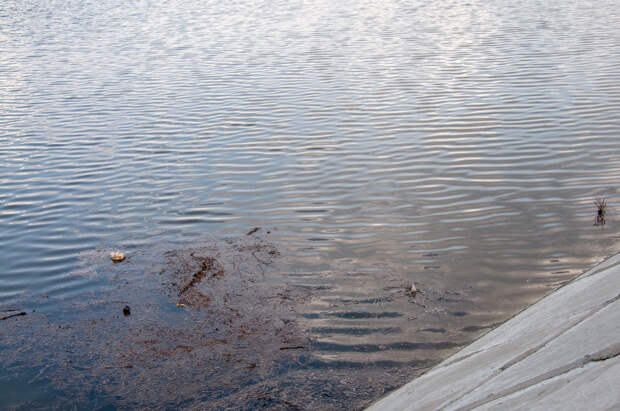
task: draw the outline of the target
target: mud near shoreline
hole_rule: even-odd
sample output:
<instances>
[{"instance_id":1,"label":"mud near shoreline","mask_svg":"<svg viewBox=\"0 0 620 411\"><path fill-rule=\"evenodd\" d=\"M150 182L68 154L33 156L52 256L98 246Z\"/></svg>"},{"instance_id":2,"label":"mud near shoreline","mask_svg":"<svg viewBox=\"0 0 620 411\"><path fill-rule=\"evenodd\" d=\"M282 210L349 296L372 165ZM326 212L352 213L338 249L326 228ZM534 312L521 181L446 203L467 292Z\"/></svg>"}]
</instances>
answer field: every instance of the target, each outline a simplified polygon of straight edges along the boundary
<instances>
[{"instance_id":1,"label":"mud near shoreline","mask_svg":"<svg viewBox=\"0 0 620 411\"><path fill-rule=\"evenodd\" d=\"M0 364L3 370L0 380L17 385L13 399L6 399L3 407L19 409L56 408L128 408L257 409L358 409L409 380L470 340L467 333L456 334L431 324L468 314L461 310L469 304L466 293L433 288L427 282L416 296L402 277L388 272L380 290L375 288L367 299L339 298L336 305L328 278L324 285L311 286L273 279L286 257L266 233L254 233L232 239L208 240L180 246L171 244L128 254L126 261L113 264L107 248L81 254L81 268L67 275L101 283L97 293L47 303L48 309L30 309L26 316L1 323ZM403 327L408 327L419 336L417 341L403 340L379 345L376 335L390 337L403 333ZM384 322L384 326L375 329L343 326L352 322ZM358 283L377 275L360 271L350 275ZM316 305L331 306L324 319L317 318ZM409 307L409 317L388 308L393 304ZM361 306L378 308L376 312L356 309ZM40 397L33 396L33 387L40 387ZM131 308L131 315L122 315L125 305ZM389 326L396 320L403 326Z\"/></svg>"}]
</instances>

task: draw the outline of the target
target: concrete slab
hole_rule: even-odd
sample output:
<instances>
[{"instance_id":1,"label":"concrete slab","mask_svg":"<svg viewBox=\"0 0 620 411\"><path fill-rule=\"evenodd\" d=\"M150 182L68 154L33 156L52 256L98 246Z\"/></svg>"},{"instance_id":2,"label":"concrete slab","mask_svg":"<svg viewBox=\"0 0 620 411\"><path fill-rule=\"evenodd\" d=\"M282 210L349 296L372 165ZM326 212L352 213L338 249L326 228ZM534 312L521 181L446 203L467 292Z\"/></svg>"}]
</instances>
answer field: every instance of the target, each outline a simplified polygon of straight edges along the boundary
<instances>
[{"instance_id":1,"label":"concrete slab","mask_svg":"<svg viewBox=\"0 0 620 411\"><path fill-rule=\"evenodd\" d=\"M600 395L600 393L617 393L620 374L620 356L616 356L602 364L591 363L556 377L548 379L528 388L480 406L475 410L538 410L542 411L553 410L569 411L597 410L609 410L618 409L618 398L614 395Z\"/></svg>"},{"instance_id":2,"label":"concrete slab","mask_svg":"<svg viewBox=\"0 0 620 411\"><path fill-rule=\"evenodd\" d=\"M620 350L620 254L617 254L541 300L443 362L425 374L372 405L369 410L485 409L497 407L512 409L531 408L551 409L556 408L568 409L573 408L604 409L620 407L620 390L609 388L620 380L620 372L617 361ZM568 400L579 402L569 404Z\"/></svg>"}]
</instances>

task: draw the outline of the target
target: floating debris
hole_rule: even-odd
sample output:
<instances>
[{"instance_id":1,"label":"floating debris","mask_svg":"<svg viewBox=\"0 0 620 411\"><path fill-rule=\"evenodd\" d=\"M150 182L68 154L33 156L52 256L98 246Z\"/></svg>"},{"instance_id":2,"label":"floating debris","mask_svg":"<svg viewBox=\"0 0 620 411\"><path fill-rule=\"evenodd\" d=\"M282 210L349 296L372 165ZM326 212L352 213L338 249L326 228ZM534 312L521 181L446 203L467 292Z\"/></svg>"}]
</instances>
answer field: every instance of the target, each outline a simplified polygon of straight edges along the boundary
<instances>
[{"instance_id":1,"label":"floating debris","mask_svg":"<svg viewBox=\"0 0 620 411\"><path fill-rule=\"evenodd\" d=\"M129 316L131 313L130 307L129 306L125 306L123 309L123 315L125 316Z\"/></svg>"},{"instance_id":2,"label":"floating debris","mask_svg":"<svg viewBox=\"0 0 620 411\"><path fill-rule=\"evenodd\" d=\"M0 320L6 320L10 318L20 316L24 316L28 314L25 312L20 312L18 313L12 314L2 317L0 317Z\"/></svg>"},{"instance_id":3,"label":"floating debris","mask_svg":"<svg viewBox=\"0 0 620 411\"><path fill-rule=\"evenodd\" d=\"M320 285L305 281L282 284L273 281L277 273L289 272L287 251L282 259L276 245L263 239L264 228L258 234L234 238L194 240L185 244L162 242L152 247L131 252L131 261L122 265L110 264L110 249L98 249L82 253L80 265L70 274L79 278L93 278L109 284L94 298L89 292L72 299L59 299L54 316L36 315L0 322L2 346L28 347L23 350L0 350L0 369L10 369L14 375L28 375L33 368L44 369L34 380L64 394L61 398L42 399L29 408L70 408L75 404L92 405L93 392L102 407L149 409L165 403L172 408L220 409L295 408L282 402L291 399L309 409L361 408L384 392L385 386L399 386L433 365L446 350L427 350L430 356L404 363L401 368L383 365L404 349L417 349L418 344L400 346L400 337L412 330L444 326L443 339L463 343L473 336L454 329L476 324L474 315L462 318L449 313L477 311L466 294L439 288L440 280L415 274L416 284L402 271L384 270L386 278L377 282L375 270L367 272L356 266L340 268L371 288L335 296L335 285L329 282ZM313 308L316 301L335 302L348 308L338 311ZM340 344L330 344L334 338L358 340L351 351L343 351ZM26 310L24 305L0 307L0 317ZM380 334L384 344L362 343L359 336ZM359 373L360 358L372 364ZM390 322L388 327L366 326L362 324ZM269 399L257 400L258 395L271 392ZM130 303L139 306L139 313L131 313ZM430 343L435 336L427 332L425 337ZM398 333L395 342L386 334ZM372 353L374 360L368 360L365 351ZM335 367L329 359L338 356Z\"/></svg>"},{"instance_id":4,"label":"floating debris","mask_svg":"<svg viewBox=\"0 0 620 411\"><path fill-rule=\"evenodd\" d=\"M189 290L197 286L203 279L207 274L210 274L210 277L217 277L223 275L225 270L222 264L216 259L212 257L203 257L195 256L193 252L190 256L201 263L200 269L194 273L190 281L179 291L178 295L180 298L184 294ZM207 302L208 302L208 297L205 297Z\"/></svg>"},{"instance_id":5,"label":"floating debris","mask_svg":"<svg viewBox=\"0 0 620 411\"><path fill-rule=\"evenodd\" d=\"M246 235L249 236L255 233L261 229L261 227L256 227L254 228L247 233Z\"/></svg>"},{"instance_id":6,"label":"floating debris","mask_svg":"<svg viewBox=\"0 0 620 411\"><path fill-rule=\"evenodd\" d=\"M422 291L417 289L415 285L416 284L412 282L411 286L408 290L409 295L412 297L411 302L414 304L426 309L426 305L420 303L414 300L419 292L419 294L424 294Z\"/></svg>"},{"instance_id":7,"label":"floating debris","mask_svg":"<svg viewBox=\"0 0 620 411\"><path fill-rule=\"evenodd\" d=\"M595 216L595 220L594 225L596 226L600 226L605 225L605 221L607 206L606 199L596 199L594 202L597 208L597 215Z\"/></svg>"},{"instance_id":8,"label":"floating debris","mask_svg":"<svg viewBox=\"0 0 620 411\"><path fill-rule=\"evenodd\" d=\"M122 252L118 251L114 251L110 253L110 257L112 261L116 263L121 262L126 258L126 255Z\"/></svg>"}]
</instances>

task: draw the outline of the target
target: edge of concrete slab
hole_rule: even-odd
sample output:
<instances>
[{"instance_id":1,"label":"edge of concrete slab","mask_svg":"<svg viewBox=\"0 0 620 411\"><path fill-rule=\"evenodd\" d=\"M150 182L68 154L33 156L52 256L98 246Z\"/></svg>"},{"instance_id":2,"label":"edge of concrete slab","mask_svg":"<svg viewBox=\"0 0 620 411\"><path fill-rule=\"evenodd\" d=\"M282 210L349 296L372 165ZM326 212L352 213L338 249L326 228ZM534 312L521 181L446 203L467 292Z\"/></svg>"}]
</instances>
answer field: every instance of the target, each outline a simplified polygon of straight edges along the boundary
<instances>
[{"instance_id":1,"label":"edge of concrete slab","mask_svg":"<svg viewBox=\"0 0 620 411\"><path fill-rule=\"evenodd\" d=\"M425 373L371 405L368 410L413 410L444 409L448 410L501 408L550 409L579 409L587 405L589 409L607 409L620 406L620 390L614 389L614 381L620 381L620 252L587 270L568 283L551 292Z\"/></svg>"}]
</instances>

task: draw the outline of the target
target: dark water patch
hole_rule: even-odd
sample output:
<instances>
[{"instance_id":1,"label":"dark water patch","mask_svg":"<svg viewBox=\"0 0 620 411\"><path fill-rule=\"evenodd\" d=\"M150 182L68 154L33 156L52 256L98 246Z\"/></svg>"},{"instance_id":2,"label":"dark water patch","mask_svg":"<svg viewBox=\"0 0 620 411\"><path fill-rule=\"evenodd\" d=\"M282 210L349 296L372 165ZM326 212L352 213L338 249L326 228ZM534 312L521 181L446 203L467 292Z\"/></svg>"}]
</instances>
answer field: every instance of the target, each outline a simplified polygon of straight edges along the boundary
<instances>
[{"instance_id":1,"label":"dark water patch","mask_svg":"<svg viewBox=\"0 0 620 411\"><path fill-rule=\"evenodd\" d=\"M418 360L402 362L386 361L351 362L334 360L334 361L317 360L307 363L307 367L314 369L332 369L330 368L339 369L374 369L372 368L381 369L388 369L402 367L402 366L420 368L429 368L437 364L437 361L429 360Z\"/></svg>"},{"instance_id":2,"label":"dark water patch","mask_svg":"<svg viewBox=\"0 0 620 411\"><path fill-rule=\"evenodd\" d=\"M0 372L0 383L2 386L2 399L0 399L0 406L4 409L26 410L40 408L41 404L49 404L53 402L56 397L63 396L62 392L51 388L48 379L40 377L46 372L46 367L26 369L25 367L20 373L19 378L15 378L14 369L9 368L7 369L3 368ZM0 343L0 351L4 348ZM15 364L17 368L23 364Z\"/></svg>"},{"instance_id":3,"label":"dark water patch","mask_svg":"<svg viewBox=\"0 0 620 411\"><path fill-rule=\"evenodd\" d=\"M424 350L443 350L456 348L468 344L466 343L458 343L446 341L441 341L439 342L426 343L424 342L398 342L381 345L377 344L355 344L349 345L321 342L314 342L312 345L313 350L324 352L362 352L369 353L390 350L403 350L407 351Z\"/></svg>"},{"instance_id":4,"label":"dark water patch","mask_svg":"<svg viewBox=\"0 0 620 411\"><path fill-rule=\"evenodd\" d=\"M238 408L263 404L279 407L297 398L324 406L362 405L385 392L386 385L394 388L438 361L436 356L396 360L382 354L392 352L451 351L465 344L445 341L411 342L393 340L394 336L403 334L404 327L392 325L392 321L403 321L404 314L393 311L323 311L317 316L304 315L313 301L332 298L334 287L274 283L271 276L284 260L281 250L263 234L255 233L236 238L195 240L188 244L163 243L154 248L128 252L125 261L114 263L107 248L80 253L81 266L68 275L100 283L98 292L54 300L54 310L44 309L47 298L32 299L29 314L2 328L3 343L0 347L0 364L13 375L26 376L35 371L32 383L41 385L45 397L16 400L18 405L37 408L42 406L87 408L91 406L118 408L200 408L206 403ZM389 300L377 293L378 300L388 302L408 298L405 287L379 289L393 297ZM317 340L317 336L330 335L359 340L348 344ZM358 342L369 336L387 337L389 342L379 344ZM328 325L310 327L299 319L327 321ZM359 326L336 326L333 321L357 322ZM342 356L359 354L380 355L364 359ZM425 285L427 296L444 294ZM6 313L21 312L18 306L2 308ZM337 388L323 398L322 393L329 384ZM436 306L424 314L436 318ZM358 270L355 278L362 279L369 274ZM324 356L335 353L341 358L335 361ZM369 326L373 321L388 322L383 326ZM325 382L312 391L312 384L319 380ZM382 376L368 385L372 374ZM348 374L352 370L365 370L354 376ZM359 396L360 387L366 387L366 394ZM124 315L124 307L130 307L130 315ZM64 393L52 398L46 393Z\"/></svg>"},{"instance_id":5,"label":"dark water patch","mask_svg":"<svg viewBox=\"0 0 620 411\"><path fill-rule=\"evenodd\" d=\"M446 331L446 329L444 328L426 328L421 330L421 331L435 333L445 333Z\"/></svg>"},{"instance_id":6,"label":"dark water patch","mask_svg":"<svg viewBox=\"0 0 620 411\"><path fill-rule=\"evenodd\" d=\"M0 363L20 375L25 366L44 369L32 381L47 384L55 390L71 394L77 404L89 404L96 398L113 407L149 407L159 403L177 407L194 402L201 385L215 384L225 391L256 382L256 372L277 372L276 363L289 361L294 368L296 355L280 350L284 346L309 344L308 339L296 323L294 308L303 295L298 289L269 285L265 282L264 269L278 256L275 247L255 237L245 240L212 242L167 251L161 249L131 254L125 261L115 264L110 260L108 249L83 254L84 267L70 274L86 278L104 278L108 285L106 291L60 302L53 312L32 314L24 321L2 328L10 334L0 350ZM62 407L68 405L60 400L47 399L47 404ZM131 306L131 315L123 315L124 306ZM161 395L150 393L155 387Z\"/></svg>"},{"instance_id":7,"label":"dark water patch","mask_svg":"<svg viewBox=\"0 0 620 411\"><path fill-rule=\"evenodd\" d=\"M356 335L360 336L364 335L377 334L397 334L402 332L401 328L394 327L378 328L346 328L324 327L316 327L309 330L313 334L331 334Z\"/></svg>"},{"instance_id":8,"label":"dark water patch","mask_svg":"<svg viewBox=\"0 0 620 411\"><path fill-rule=\"evenodd\" d=\"M391 296L381 296L381 297L362 299L351 299L343 298L336 300L330 300L336 303L349 304L378 304L386 302L392 301L393 297Z\"/></svg>"},{"instance_id":9,"label":"dark water patch","mask_svg":"<svg viewBox=\"0 0 620 411\"><path fill-rule=\"evenodd\" d=\"M188 244L163 243L156 247L128 252L125 261L114 263L107 248L80 253L81 266L67 275L99 283L98 292L54 300L53 310L46 307L47 298L32 299L26 316L2 328L3 343L0 347L0 364L14 375L28 375L29 370L37 371L32 381L50 392L62 392L64 397L41 397L40 403L19 401L21 405L87 408L95 404L99 407L125 408L180 407L199 408L205 401L222 404L224 408L259 404L267 398L262 387L269 383L277 394L271 406L280 406L294 394L306 399L319 396L322 391L310 391L312 381L330 382L339 388L316 404L364 404L384 392L385 385L397 386L437 362L439 357L467 343L460 335L453 341L394 340L395 336L407 337L405 313L393 311L321 311L312 316L312 302L333 299L334 287L327 285L302 285L274 283L272 276L285 261L281 249L264 234L255 233L236 238L195 240ZM466 293L435 289L428 283L419 283L426 290L420 298L428 298L428 308L413 304L422 324L448 314L447 308L433 302L438 295L462 296L457 305L467 304ZM387 287L382 283L375 296L375 301L401 304L410 298L404 286ZM435 353L414 359L392 358L392 353L429 352ZM369 336L387 338L384 344L362 342ZM320 336L353 339L347 342L321 340ZM361 281L372 274L357 270L354 278ZM7 313L21 312L19 306L1 308ZM368 376L374 373L382 376L368 386ZM365 370L358 375L342 377L349 370ZM369 396L356 394L362 386L367 386ZM324 321L322 326L313 325L313 321ZM130 307L130 314L125 316L124 307ZM398 275L389 281L403 281ZM345 326L336 322L356 323ZM336 354L337 360L327 357Z\"/></svg>"},{"instance_id":10,"label":"dark water patch","mask_svg":"<svg viewBox=\"0 0 620 411\"><path fill-rule=\"evenodd\" d=\"M358 312L350 311L348 312L340 312L324 313L325 316L342 318L343 319L360 319L383 318L389 318L402 317L403 315L402 313L394 312L381 312L377 313L365 312Z\"/></svg>"},{"instance_id":11,"label":"dark water patch","mask_svg":"<svg viewBox=\"0 0 620 411\"><path fill-rule=\"evenodd\" d=\"M432 361L412 361L408 363L380 362L370 362L312 361L302 368L288 374L286 379L279 383L264 381L255 385L248 386L216 401L208 398L191 409L225 409L231 404L238 404L237 409L249 410L264 407L270 407L278 409L334 409L361 409L368 405L372 400L385 394L399 385L397 381L408 375L418 375L436 363Z\"/></svg>"},{"instance_id":12,"label":"dark water patch","mask_svg":"<svg viewBox=\"0 0 620 411\"><path fill-rule=\"evenodd\" d=\"M492 323L494 324L482 325L468 326L461 329L462 331L467 332L476 332L484 330L492 329L500 325L502 323Z\"/></svg>"}]
</instances>

